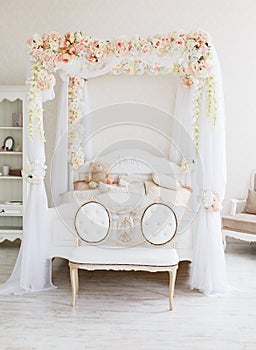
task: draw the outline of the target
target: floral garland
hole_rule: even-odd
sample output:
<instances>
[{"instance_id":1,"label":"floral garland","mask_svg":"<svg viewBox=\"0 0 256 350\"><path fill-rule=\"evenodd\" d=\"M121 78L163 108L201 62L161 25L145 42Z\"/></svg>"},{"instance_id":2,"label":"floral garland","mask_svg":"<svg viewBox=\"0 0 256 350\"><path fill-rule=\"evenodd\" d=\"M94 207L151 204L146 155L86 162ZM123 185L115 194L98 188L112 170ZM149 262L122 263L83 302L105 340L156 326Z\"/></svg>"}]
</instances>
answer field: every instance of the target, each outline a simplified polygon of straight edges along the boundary
<instances>
[{"instance_id":1,"label":"floral garland","mask_svg":"<svg viewBox=\"0 0 256 350\"><path fill-rule=\"evenodd\" d=\"M202 86L206 86L207 108L207 113L214 126L217 116L216 86L214 72L214 61L209 36L205 33L192 33L174 32L164 35L157 35L144 39L136 37L130 40L123 38L109 41L95 40L78 32L69 32L63 36L55 32L41 35L35 34L28 42L28 53L32 61L31 77L28 83L30 87L29 96L29 111L28 109L30 134L32 138L38 132L42 141L45 141L42 120L43 111L40 98L42 93L53 88L55 84L54 72L60 68L61 64L70 62L75 58L80 60L86 69L95 70L104 68L109 58L114 57L118 62L111 72L113 74L160 74L173 72L179 74L182 84L187 87L195 87L193 123L193 136L196 148L199 149L199 132L200 104L202 96ZM79 166L82 155L80 147L73 150L72 131L69 144L70 162L75 167ZM70 98L69 106L76 104L78 95L74 94ZM75 117L75 113L70 107L70 118ZM174 63L168 60L169 55L173 57ZM75 155L75 152L80 152L80 155Z\"/></svg>"}]
</instances>

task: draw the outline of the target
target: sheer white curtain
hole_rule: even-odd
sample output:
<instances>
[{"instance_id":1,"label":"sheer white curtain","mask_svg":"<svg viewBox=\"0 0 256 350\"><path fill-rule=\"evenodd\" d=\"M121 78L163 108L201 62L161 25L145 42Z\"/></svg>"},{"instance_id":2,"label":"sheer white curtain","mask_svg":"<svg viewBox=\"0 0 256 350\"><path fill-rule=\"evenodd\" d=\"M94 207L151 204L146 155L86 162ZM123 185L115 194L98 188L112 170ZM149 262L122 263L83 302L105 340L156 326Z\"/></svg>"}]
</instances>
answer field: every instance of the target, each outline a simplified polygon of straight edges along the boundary
<instances>
[{"instance_id":1,"label":"sheer white curtain","mask_svg":"<svg viewBox=\"0 0 256 350\"><path fill-rule=\"evenodd\" d=\"M191 288L198 289L207 295L218 295L226 293L228 289L226 277L225 260L222 241L221 224L220 212L210 212L205 210L200 204L204 190L209 190L213 192L218 192L223 200L225 190L226 178L225 135L225 118L221 74L216 52L214 50L214 59L216 63L217 82L217 95L218 109L216 125L207 117L207 113L205 100L206 96L204 90L201 108L200 121L200 129L199 152L197 155L192 141L192 134L193 98L196 91L194 88L187 88L180 84L178 86L175 110L175 120L172 131L172 141L175 143L170 145L170 159L180 164L183 157L190 162L193 158L195 162L191 176L193 190L191 203L192 209L196 212L195 219L192 223L193 241L193 255L191 273ZM174 144L178 144L178 148L174 148Z\"/></svg>"},{"instance_id":2,"label":"sheer white curtain","mask_svg":"<svg viewBox=\"0 0 256 350\"><path fill-rule=\"evenodd\" d=\"M60 199L59 194L63 193L68 191L69 185L69 178L68 155L67 151L68 147L68 90L69 78L62 72L60 72L61 84L59 94L57 116L56 130L55 141L55 145L50 172L50 182L53 205L56 206L60 204Z\"/></svg>"},{"instance_id":3,"label":"sheer white curtain","mask_svg":"<svg viewBox=\"0 0 256 350\"><path fill-rule=\"evenodd\" d=\"M195 156L195 148L194 143L192 137L192 129L191 118L193 106L193 97L194 89L185 87L181 82L179 82L177 88L175 107L174 113L174 117L172 121L172 128L170 149L169 158L172 161L178 164L181 164L182 160L185 159L189 161L193 160Z\"/></svg>"},{"instance_id":4,"label":"sheer white curtain","mask_svg":"<svg viewBox=\"0 0 256 350\"><path fill-rule=\"evenodd\" d=\"M18 294L22 294L28 292L36 292L55 288L51 281L51 271L52 269L50 255L50 228L48 218L48 206L45 188L43 180L39 184L31 183L29 186L29 193L26 203L26 207L24 219L23 236L20 251L13 271L8 281L0 286L0 294L7 294L11 293ZM44 144L39 137L31 139L29 135L28 122L25 118L24 129L25 127L25 147L27 151L27 159L31 164L35 161L38 161L44 165L45 159L45 153ZM42 105L42 96L39 96L40 102Z\"/></svg>"},{"instance_id":5,"label":"sheer white curtain","mask_svg":"<svg viewBox=\"0 0 256 350\"><path fill-rule=\"evenodd\" d=\"M193 242L193 259L191 273L191 287L198 289L208 295L220 295L225 294L228 290L228 285L226 277L225 258L222 241L221 222L220 212L210 212L201 207L197 216L194 228ZM217 97L218 107L216 125L213 126L212 121L208 119L204 100L202 104L202 111L200 121L200 155L203 168L202 181L198 182L197 192L200 194L204 190L209 190L220 194L222 200L224 196L226 180L226 165L225 142L225 119L223 95L221 74L217 56L214 50L216 66L216 71ZM196 177L201 178L196 168Z\"/></svg>"},{"instance_id":6,"label":"sheer white curtain","mask_svg":"<svg viewBox=\"0 0 256 350\"><path fill-rule=\"evenodd\" d=\"M59 95L56 130L54 155L52 159L50 179L51 177L51 192L54 206L59 205L60 203L60 194L73 189L73 170L68 164L68 131L69 133L68 124L68 94L69 76L63 71L60 72L61 84ZM83 134L85 140L84 144L85 156L86 160L92 160L92 145L90 139L91 119L86 117L89 111L87 82L86 80L83 91L83 118L82 122Z\"/></svg>"}]
</instances>

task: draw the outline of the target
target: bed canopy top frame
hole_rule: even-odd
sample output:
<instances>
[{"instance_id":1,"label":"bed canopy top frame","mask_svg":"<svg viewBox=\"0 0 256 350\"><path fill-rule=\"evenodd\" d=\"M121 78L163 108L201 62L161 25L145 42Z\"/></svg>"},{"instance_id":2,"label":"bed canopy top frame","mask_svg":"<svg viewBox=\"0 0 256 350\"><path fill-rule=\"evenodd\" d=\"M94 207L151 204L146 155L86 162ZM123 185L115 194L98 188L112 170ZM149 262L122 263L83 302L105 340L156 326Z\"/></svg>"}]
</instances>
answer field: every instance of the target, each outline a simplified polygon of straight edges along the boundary
<instances>
[{"instance_id":1,"label":"bed canopy top frame","mask_svg":"<svg viewBox=\"0 0 256 350\"><path fill-rule=\"evenodd\" d=\"M60 162L54 171L63 174L63 169L67 173L67 163L74 169L79 168L92 155L82 147L83 137L77 123L86 112L86 79L107 74L125 74L134 75L151 74L156 75L173 73L179 75L175 112L175 116L186 129L193 140L196 152L195 158L200 156L202 162L204 182L199 189L201 204L196 220L196 228L194 236L194 254L191 277L191 288L196 288L208 295L224 294L227 290L224 256L221 237L221 224L219 199L223 199L226 179L225 174L224 110L221 75L216 53L208 34L199 32L190 33L174 32L164 35L155 35L146 39L135 37L131 39L124 38L109 40L98 40L84 35L80 32L68 33L62 36L55 32L40 35L36 34L28 42L28 53L30 60L30 75L28 79L28 107L26 123L28 156L27 165L23 172L30 184L25 217L23 239L16 265L10 278L0 291L4 293L20 293L44 290L54 288L51 281L51 262L49 258L50 234L47 211L48 207L44 183L45 169L45 154L44 145L45 139L43 123L43 102L54 98L55 72L59 71L62 81L61 110L58 115L56 143L64 134L68 134L66 142L67 149L63 151ZM180 140L180 150L186 150L185 140ZM173 152L171 159L179 163L178 155ZM57 192L65 191L64 184Z\"/></svg>"}]
</instances>

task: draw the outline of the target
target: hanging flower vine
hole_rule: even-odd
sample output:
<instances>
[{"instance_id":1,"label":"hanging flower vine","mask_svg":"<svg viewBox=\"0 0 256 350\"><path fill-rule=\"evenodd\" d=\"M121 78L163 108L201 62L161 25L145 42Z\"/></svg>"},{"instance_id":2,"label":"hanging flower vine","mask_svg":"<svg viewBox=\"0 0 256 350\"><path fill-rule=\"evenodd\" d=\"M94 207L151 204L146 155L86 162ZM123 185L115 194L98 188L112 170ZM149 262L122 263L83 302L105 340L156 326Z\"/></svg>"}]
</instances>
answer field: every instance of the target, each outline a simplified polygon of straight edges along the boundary
<instances>
[{"instance_id":1,"label":"hanging flower vine","mask_svg":"<svg viewBox=\"0 0 256 350\"><path fill-rule=\"evenodd\" d=\"M182 84L189 88L193 87L195 92L193 106L193 136L196 148L199 149L199 127L202 92L202 86L206 87L207 115L214 126L217 118L217 106L214 62L209 35L205 33L196 32L192 33L174 32L164 35L157 35L144 39L137 36L131 39L124 38L109 40L96 40L79 32L69 32L62 36L55 32L41 35L35 34L28 42L28 53L32 61L32 68L29 82L29 126L31 138L37 133L44 142L44 135L42 119L43 114L41 94L55 87L55 79L53 74L61 65L70 63L74 59L78 59L84 69L91 71L104 68L111 59L117 63L111 70L111 74L161 74L173 72L179 75ZM72 128L69 139L69 160L73 167L79 167L84 156L82 150L76 144L74 148L75 136L73 118L79 118L80 111L77 105L80 95L73 92L79 87L70 86L69 107L69 121Z\"/></svg>"},{"instance_id":2,"label":"hanging flower vine","mask_svg":"<svg viewBox=\"0 0 256 350\"><path fill-rule=\"evenodd\" d=\"M83 128L81 124L83 115L83 90L85 81L81 78L71 77L69 78L68 95L68 121L69 125L68 140L68 156L69 164L75 169L79 168L84 162L85 155L83 148Z\"/></svg>"},{"instance_id":3,"label":"hanging flower vine","mask_svg":"<svg viewBox=\"0 0 256 350\"><path fill-rule=\"evenodd\" d=\"M195 95L192 112L192 126L193 136L194 142L196 149L199 149L200 135L200 122L201 106L203 94L203 82L201 81L196 85Z\"/></svg>"}]
</instances>

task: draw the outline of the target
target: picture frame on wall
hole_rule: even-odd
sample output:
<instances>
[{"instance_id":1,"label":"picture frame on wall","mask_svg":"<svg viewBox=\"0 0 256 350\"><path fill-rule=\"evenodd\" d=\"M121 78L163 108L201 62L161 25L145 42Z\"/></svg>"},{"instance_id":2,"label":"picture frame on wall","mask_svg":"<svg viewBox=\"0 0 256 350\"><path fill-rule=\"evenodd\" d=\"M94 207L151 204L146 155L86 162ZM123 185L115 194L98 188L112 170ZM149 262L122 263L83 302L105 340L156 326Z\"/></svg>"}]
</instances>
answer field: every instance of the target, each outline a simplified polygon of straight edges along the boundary
<instances>
[{"instance_id":1,"label":"picture frame on wall","mask_svg":"<svg viewBox=\"0 0 256 350\"><path fill-rule=\"evenodd\" d=\"M22 119L22 113L12 113L12 126L15 127L21 127L23 126Z\"/></svg>"}]
</instances>

